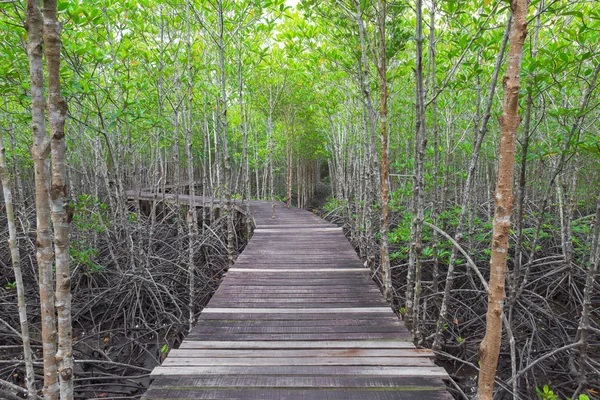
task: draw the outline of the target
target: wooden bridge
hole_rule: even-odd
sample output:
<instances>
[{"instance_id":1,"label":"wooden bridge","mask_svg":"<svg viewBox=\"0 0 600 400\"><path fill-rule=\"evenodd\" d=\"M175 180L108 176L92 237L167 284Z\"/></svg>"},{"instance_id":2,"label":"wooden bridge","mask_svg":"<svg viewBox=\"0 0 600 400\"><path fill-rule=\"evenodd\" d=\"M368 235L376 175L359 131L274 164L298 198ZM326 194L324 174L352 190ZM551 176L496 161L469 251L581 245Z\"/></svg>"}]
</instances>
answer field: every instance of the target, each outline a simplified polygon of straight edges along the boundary
<instances>
[{"instance_id":1,"label":"wooden bridge","mask_svg":"<svg viewBox=\"0 0 600 400\"><path fill-rule=\"evenodd\" d=\"M199 322L179 348L170 352L164 362L152 372L154 380L143 399L280 400L451 399L442 380L448 377L445 370L434 365L431 351L416 349L411 340L411 335L384 300L368 269L363 266L341 229L304 210L287 208L279 202L276 207L276 218L271 220L271 204L267 202L251 202L251 208L256 224L254 235L202 313Z\"/></svg>"}]
</instances>

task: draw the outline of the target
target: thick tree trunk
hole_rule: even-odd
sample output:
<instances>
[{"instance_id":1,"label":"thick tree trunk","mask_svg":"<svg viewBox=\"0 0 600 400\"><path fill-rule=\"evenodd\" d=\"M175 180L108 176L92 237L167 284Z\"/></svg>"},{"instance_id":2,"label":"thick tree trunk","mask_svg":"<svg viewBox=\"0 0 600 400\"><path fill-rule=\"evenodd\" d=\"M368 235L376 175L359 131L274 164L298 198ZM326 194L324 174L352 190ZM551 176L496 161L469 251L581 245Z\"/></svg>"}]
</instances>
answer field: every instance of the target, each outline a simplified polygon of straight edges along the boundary
<instances>
[{"instance_id":1,"label":"thick tree trunk","mask_svg":"<svg viewBox=\"0 0 600 400\"><path fill-rule=\"evenodd\" d=\"M36 201L37 231L36 245L37 249L36 255L39 272L39 282L42 330L41 338L43 345L44 383L44 397L48 400L57 400L59 395L59 390L56 359L56 320L54 298L53 262L54 254L52 243L52 231L50 226L49 165L50 141L46 133L44 87L44 76L42 46L42 35L43 23L39 0L28 0L26 9L28 38L27 50L29 62L31 82L33 146L31 150L34 166Z\"/></svg>"},{"instance_id":2,"label":"thick tree trunk","mask_svg":"<svg viewBox=\"0 0 600 400\"><path fill-rule=\"evenodd\" d=\"M512 194L514 174L514 160L517 130L521 120L518 111L520 84L520 75L524 43L527 32L527 16L528 0L511 0L511 9L513 18L509 42L508 64L504 80L504 94L503 113L500 119L501 128L500 151L495 199L495 212L493 224L493 232L491 249L492 253L490 263L491 269L488 298L488 309L486 317L486 334L479 347L480 363L480 370L478 384L478 400L492 400L494 383L502 336L502 324L503 308L505 297L505 285L509 235L510 231L510 219L514 198Z\"/></svg>"},{"instance_id":3,"label":"thick tree trunk","mask_svg":"<svg viewBox=\"0 0 600 400\"><path fill-rule=\"evenodd\" d=\"M29 398L35 398L36 394L34 379L35 380L30 342L29 328L27 318L27 312L25 298L25 291L21 269L20 258L17 236L11 186L5 154L5 148L2 133L0 130L0 179L2 183L8 228L9 232L9 238L8 242L11 255L11 259L15 278L17 294L17 301L21 331L21 336L23 344L24 358L26 370L26 385Z\"/></svg>"}]
</instances>

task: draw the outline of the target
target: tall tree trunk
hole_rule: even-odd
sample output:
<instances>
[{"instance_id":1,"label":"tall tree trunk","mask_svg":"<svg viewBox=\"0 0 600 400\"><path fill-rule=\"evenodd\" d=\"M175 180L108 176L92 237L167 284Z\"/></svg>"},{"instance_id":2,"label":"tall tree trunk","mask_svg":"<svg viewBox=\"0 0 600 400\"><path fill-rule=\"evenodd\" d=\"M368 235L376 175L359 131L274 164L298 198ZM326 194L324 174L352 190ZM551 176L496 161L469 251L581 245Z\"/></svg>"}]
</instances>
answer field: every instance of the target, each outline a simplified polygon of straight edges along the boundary
<instances>
[{"instance_id":1,"label":"tall tree trunk","mask_svg":"<svg viewBox=\"0 0 600 400\"><path fill-rule=\"evenodd\" d=\"M20 257L20 253L18 244L12 195L8 166L6 161L5 150L2 133L0 130L0 179L2 183L8 228L9 232L9 238L8 242L10 250L17 291L17 301L23 346L24 357L26 372L26 385L29 398L35 398L36 394L35 386L34 382L35 378L33 366L26 306L25 297L25 289L21 270Z\"/></svg>"},{"instance_id":2,"label":"tall tree trunk","mask_svg":"<svg viewBox=\"0 0 600 400\"><path fill-rule=\"evenodd\" d=\"M34 163L35 186L36 196L36 220L37 232L36 245L37 249L36 256L38 265L41 314L44 374L44 397L48 400L58 400L59 392L56 359L56 321L54 295L53 264L52 231L50 225L49 166L50 141L46 133L44 87L44 75L42 49L43 37L42 39L43 21L39 0L27 0L26 23L28 34L27 50L30 70L32 107L32 122L33 144L31 152Z\"/></svg>"},{"instance_id":3,"label":"tall tree trunk","mask_svg":"<svg viewBox=\"0 0 600 400\"><path fill-rule=\"evenodd\" d=\"M243 172L242 177L242 204L245 200L245 214L246 239L249 240L252 232L251 221L252 219L250 207L251 189L249 164L248 145L248 131L247 110L244 101L244 91L243 64L242 60L243 52L242 35L240 31L238 35L237 62L238 76L238 89L240 109L240 129L242 133L242 163L241 167Z\"/></svg>"},{"instance_id":4,"label":"tall tree trunk","mask_svg":"<svg viewBox=\"0 0 600 400\"><path fill-rule=\"evenodd\" d=\"M70 225L73 211L68 204L68 192L66 162L65 121L68 107L61 95L60 72L60 53L61 49L60 28L57 18L57 0L43 0L43 17L44 21L43 36L44 40L48 75L48 119L50 123L52 174L50 195L52 211L52 220L54 228L55 251L56 287L56 304L58 335L58 350L55 356L60 380L60 400L73 400L73 363L71 309L71 274L69 266Z\"/></svg>"},{"instance_id":5,"label":"tall tree trunk","mask_svg":"<svg viewBox=\"0 0 600 400\"><path fill-rule=\"evenodd\" d=\"M219 52L220 74L221 96L221 130L223 143L224 161L224 179L226 203L227 221L227 244L228 266L231 267L234 262L233 248L234 246L234 220L232 200L231 185L232 180L231 173L231 162L229 148L227 109L226 75L225 66L225 52L224 29L224 19L223 0L218 0L218 7L219 31Z\"/></svg>"},{"instance_id":6,"label":"tall tree trunk","mask_svg":"<svg viewBox=\"0 0 600 400\"><path fill-rule=\"evenodd\" d=\"M502 336L502 326L503 306L505 298L505 285L509 235L510 231L510 219L514 198L512 193L514 176L514 160L517 130L521 120L518 114L520 83L520 75L524 43L527 32L527 16L528 0L511 0L511 8L513 19L509 41L509 51L507 68L504 80L504 93L503 114L500 120L501 129L500 150L495 198L495 209L491 249L492 253L490 263L491 269L488 298L488 309L486 317L486 333L479 347L480 369L478 384L478 400L492 400L494 383Z\"/></svg>"},{"instance_id":7,"label":"tall tree trunk","mask_svg":"<svg viewBox=\"0 0 600 400\"><path fill-rule=\"evenodd\" d=\"M388 149L387 116L387 76L385 31L386 9L386 0L379 0L378 20L380 41L379 68L380 81L381 123L381 206L380 247L381 251L380 258L382 273L382 277L384 296L388 302L392 300L392 287L390 267L388 235L389 229L389 172Z\"/></svg>"},{"instance_id":8,"label":"tall tree trunk","mask_svg":"<svg viewBox=\"0 0 600 400\"><path fill-rule=\"evenodd\" d=\"M189 301L188 305L189 311L189 329L191 330L195 321L195 266L194 262L195 246L198 229L198 222L196 200L196 184L194 172L194 158L192 137L193 129L193 80L191 58L191 29L190 25L191 11L190 0L186 0L185 10L186 14L186 24L187 70L187 121L184 139L184 143L186 151L188 180L189 188L189 196L187 222L188 226L188 281Z\"/></svg>"},{"instance_id":9,"label":"tall tree trunk","mask_svg":"<svg viewBox=\"0 0 600 400\"><path fill-rule=\"evenodd\" d=\"M440 173L439 162L439 134L437 114L437 100L435 97L431 103L432 117L432 129L433 137L434 159L433 188L433 205L432 216L433 224L437 226L438 222L438 216L442 207L439 200L439 178ZM435 29L436 7L436 0L431 0L429 43L429 59L430 69L428 77L431 84L431 92L435 94L437 90L436 71L436 48ZM432 237L432 256L433 260L432 283L432 293L437 294L439 290L439 276L438 233L434 229Z\"/></svg>"},{"instance_id":10,"label":"tall tree trunk","mask_svg":"<svg viewBox=\"0 0 600 400\"><path fill-rule=\"evenodd\" d=\"M366 258L367 265L370 265L373 257L373 241L372 212L373 204L377 197L374 193L376 189L373 184L374 181L373 176L375 172L371 161L376 159L374 146L372 144L376 133L376 112L373 105L370 81L369 77L369 66L367 54L368 50L367 45L367 33L362 16L364 11L362 8L362 2L354 0L354 5L356 10L354 18L358 26L359 32L361 55L359 69L359 75L360 85L363 96L363 102L365 109L365 138L364 145L365 149L364 168L365 189L362 214L364 234L365 248L364 254Z\"/></svg>"},{"instance_id":11,"label":"tall tree trunk","mask_svg":"<svg viewBox=\"0 0 600 400\"><path fill-rule=\"evenodd\" d=\"M590 257L590 262L587 273L583 299L583 306L580 323L578 329L578 333L580 337L579 370L579 386L576 392L582 391L588 383L587 374L588 370L587 366L589 341L590 319L590 315L592 308L592 295L596 277L600 264L600 195L597 201L594 227ZM576 398L577 393L572 397Z\"/></svg>"},{"instance_id":12,"label":"tall tree trunk","mask_svg":"<svg viewBox=\"0 0 600 400\"><path fill-rule=\"evenodd\" d=\"M272 210L271 218L274 219L275 217L275 202L274 193L273 170L273 128L272 126L273 122L272 118L273 112L273 102L272 85L269 85L269 103L268 126L268 152L269 156L268 163L269 183L270 189L270 198Z\"/></svg>"},{"instance_id":13,"label":"tall tree trunk","mask_svg":"<svg viewBox=\"0 0 600 400\"><path fill-rule=\"evenodd\" d=\"M422 234L424 215L424 168L426 141L425 120L425 108L423 82L422 49L424 40L422 30L422 0L416 0L416 64L415 70L416 78L416 93L415 100L416 110L414 161L412 212L410 247L406 294L406 322L412 327L414 339L418 340L419 331L418 327L419 309L419 301L421 290L421 276Z\"/></svg>"}]
</instances>

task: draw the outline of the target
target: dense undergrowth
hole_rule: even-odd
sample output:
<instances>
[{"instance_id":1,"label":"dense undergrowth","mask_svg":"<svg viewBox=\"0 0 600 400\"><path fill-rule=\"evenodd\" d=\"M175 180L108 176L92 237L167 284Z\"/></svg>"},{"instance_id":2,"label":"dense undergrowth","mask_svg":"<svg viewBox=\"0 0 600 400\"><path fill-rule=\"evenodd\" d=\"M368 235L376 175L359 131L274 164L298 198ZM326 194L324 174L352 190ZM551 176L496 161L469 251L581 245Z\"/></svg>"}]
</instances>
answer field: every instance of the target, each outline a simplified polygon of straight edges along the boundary
<instances>
[{"instance_id":1,"label":"dense undergrowth","mask_svg":"<svg viewBox=\"0 0 600 400\"><path fill-rule=\"evenodd\" d=\"M576 346L562 351L556 351L577 342L592 231L593 210L580 209L573 222L573 258L571 264L566 265L561 242L560 222L549 214L546 218L531 266L529 280L517 302L513 306L508 299L504 309L514 337L517 357L515 361L517 374L520 378L519 391L520 399L548 399L567 398L577 389L577 372L578 350ZM478 346L485 334L485 316L487 308L487 294L480 279L466 264L465 258L461 256L457 262L454 285L448 307L449 317L444 324L442 350L437 353L437 361L446 367L461 390L450 388L458 398L464 394L474 399L478 366ZM452 244L448 241L438 237L437 249L439 273L435 277L433 231L425 226L424 235L421 317L420 330L423 334L425 347L432 347ZM397 206L391 215L390 252L393 287L393 306L400 315L405 314L404 299L410 242L410 212ZM489 262L492 227L488 207L481 207L469 218L471 222L460 244L469 255L486 281L489 277ZM600 285L596 283L592 304L592 310L589 361L597 369L588 371L596 379L591 379L588 391L592 396L600 394L600 308ZM347 235L357 249L361 246L362 235L356 230L356 220L361 210L331 199L322 211L325 218L344 227ZM505 330L503 337L497 380L501 398L512 399L510 343ZM437 226L454 237L460 208L453 208L438 214ZM525 221L525 249L533 240L537 214L531 206ZM378 259L370 265L376 281L381 282ZM430 213L426 213L425 222L433 223ZM508 267L512 272L512 259ZM514 243L514 231L510 241Z\"/></svg>"},{"instance_id":2,"label":"dense undergrowth","mask_svg":"<svg viewBox=\"0 0 600 400\"><path fill-rule=\"evenodd\" d=\"M185 210L178 207L166 205L160 208L150 237L151 218L139 212L128 212L127 226L121 226L108 216L112 210L92 195L80 195L75 204L71 251L73 310L73 332L75 364L75 398L138 398L149 385L149 372L159 364L170 348L177 347L189 329L189 300L187 258L187 232L180 223ZM17 309L17 297L9 252L7 246L0 246L0 379L18 386L24 386L24 367ZM225 218L219 218L200 231L194 256L196 290L193 302L195 316L200 312L218 286L223 271L227 266L227 254L224 238L227 230ZM39 301L37 268L35 258L35 208L19 207L19 236L28 312L37 382L42 380ZM8 234L5 215L0 212L0 241L6 242ZM244 245L244 238L238 235L238 249ZM240 219L238 219L238 232L242 232ZM10 393L0 391L0 398Z\"/></svg>"}]
</instances>

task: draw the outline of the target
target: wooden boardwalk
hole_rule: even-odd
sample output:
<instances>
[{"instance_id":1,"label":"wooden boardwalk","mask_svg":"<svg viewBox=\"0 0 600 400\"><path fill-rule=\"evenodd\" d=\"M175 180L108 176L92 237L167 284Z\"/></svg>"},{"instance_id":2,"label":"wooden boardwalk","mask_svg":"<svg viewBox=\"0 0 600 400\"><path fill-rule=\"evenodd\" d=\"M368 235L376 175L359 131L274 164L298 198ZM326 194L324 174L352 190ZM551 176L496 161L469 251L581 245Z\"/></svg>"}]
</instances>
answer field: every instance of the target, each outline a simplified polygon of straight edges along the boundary
<instances>
[{"instance_id":1,"label":"wooden boardwalk","mask_svg":"<svg viewBox=\"0 0 600 400\"><path fill-rule=\"evenodd\" d=\"M431 351L415 349L410 334L385 301L341 229L304 210L286 208L278 202L275 219L271 219L271 204L266 202L252 202L250 206L256 222L254 235L202 313L199 322L179 348L170 352L162 365L152 371L154 381L143 399L280 400L451 399L442 380L448 377L444 369L433 364Z\"/></svg>"}]
</instances>

